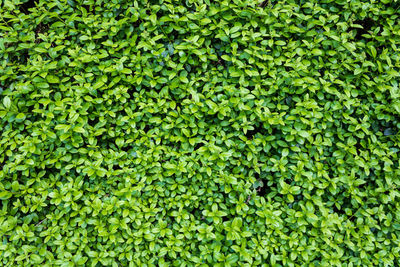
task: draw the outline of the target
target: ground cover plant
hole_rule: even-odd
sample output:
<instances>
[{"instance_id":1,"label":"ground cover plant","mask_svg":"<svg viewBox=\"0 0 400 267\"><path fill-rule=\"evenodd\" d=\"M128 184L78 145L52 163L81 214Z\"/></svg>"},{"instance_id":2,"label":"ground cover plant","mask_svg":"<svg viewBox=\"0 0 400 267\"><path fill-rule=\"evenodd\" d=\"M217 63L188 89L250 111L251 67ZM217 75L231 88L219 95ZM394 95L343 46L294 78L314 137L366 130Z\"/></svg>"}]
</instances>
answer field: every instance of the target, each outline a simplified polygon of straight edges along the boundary
<instances>
[{"instance_id":1,"label":"ground cover plant","mask_svg":"<svg viewBox=\"0 0 400 267\"><path fill-rule=\"evenodd\" d=\"M387 0L311 0L253 1L237 0L135 1L69 0L2 0L0 4L0 265L9 266L398 266L400 254L399 163L400 96L399 83L400 53L400 2Z\"/></svg>"}]
</instances>

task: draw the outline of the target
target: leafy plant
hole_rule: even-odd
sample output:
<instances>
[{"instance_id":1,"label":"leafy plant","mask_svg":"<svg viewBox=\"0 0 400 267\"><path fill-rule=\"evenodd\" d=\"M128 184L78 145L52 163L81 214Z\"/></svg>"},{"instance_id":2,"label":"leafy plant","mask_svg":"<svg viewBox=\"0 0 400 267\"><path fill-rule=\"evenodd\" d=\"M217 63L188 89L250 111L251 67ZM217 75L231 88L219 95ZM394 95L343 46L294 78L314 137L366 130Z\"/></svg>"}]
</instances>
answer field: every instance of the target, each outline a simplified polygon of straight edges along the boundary
<instances>
[{"instance_id":1,"label":"leafy plant","mask_svg":"<svg viewBox=\"0 0 400 267\"><path fill-rule=\"evenodd\" d=\"M365 1L296 1L192 0L180 1L4 0L0 5L0 265L12 266L299 266L396 266L400 264L399 149L400 4L397 0Z\"/></svg>"}]
</instances>

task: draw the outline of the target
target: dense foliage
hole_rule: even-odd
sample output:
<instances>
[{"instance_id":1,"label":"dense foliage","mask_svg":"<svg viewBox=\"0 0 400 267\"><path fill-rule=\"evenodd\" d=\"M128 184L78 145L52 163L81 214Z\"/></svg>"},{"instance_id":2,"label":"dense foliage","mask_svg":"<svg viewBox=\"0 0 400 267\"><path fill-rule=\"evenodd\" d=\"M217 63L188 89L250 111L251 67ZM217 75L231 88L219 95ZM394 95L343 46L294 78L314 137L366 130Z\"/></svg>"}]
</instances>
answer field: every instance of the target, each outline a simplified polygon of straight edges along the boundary
<instances>
[{"instance_id":1,"label":"dense foliage","mask_svg":"<svg viewBox=\"0 0 400 267\"><path fill-rule=\"evenodd\" d=\"M300 1L188 0L184 1L66 0L4 0L0 7L0 265L11 266L122 266L394 266L399 264L400 252L399 152L400 106L399 72L400 64L400 2L387 0L322 0Z\"/></svg>"}]
</instances>

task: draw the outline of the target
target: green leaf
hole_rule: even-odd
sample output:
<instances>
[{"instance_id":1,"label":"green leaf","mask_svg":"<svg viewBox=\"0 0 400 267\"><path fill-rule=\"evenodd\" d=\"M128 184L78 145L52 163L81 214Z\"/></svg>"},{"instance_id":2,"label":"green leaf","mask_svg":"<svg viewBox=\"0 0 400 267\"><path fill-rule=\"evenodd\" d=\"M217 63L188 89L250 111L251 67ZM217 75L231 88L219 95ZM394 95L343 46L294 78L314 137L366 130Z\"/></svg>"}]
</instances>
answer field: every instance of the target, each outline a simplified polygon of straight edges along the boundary
<instances>
[{"instance_id":1,"label":"green leaf","mask_svg":"<svg viewBox=\"0 0 400 267\"><path fill-rule=\"evenodd\" d=\"M123 68L121 72L125 74L132 74L132 70L125 68Z\"/></svg>"},{"instance_id":2,"label":"green leaf","mask_svg":"<svg viewBox=\"0 0 400 267\"><path fill-rule=\"evenodd\" d=\"M289 153L289 149L285 148L282 150L282 157L286 157Z\"/></svg>"},{"instance_id":3,"label":"green leaf","mask_svg":"<svg viewBox=\"0 0 400 267\"><path fill-rule=\"evenodd\" d=\"M186 83L190 82L189 81L186 77L180 76L179 78L181 82Z\"/></svg>"},{"instance_id":4,"label":"green leaf","mask_svg":"<svg viewBox=\"0 0 400 267\"><path fill-rule=\"evenodd\" d=\"M3 104L6 109L9 109L11 106L11 99L7 96L6 95L3 99Z\"/></svg>"},{"instance_id":5,"label":"green leaf","mask_svg":"<svg viewBox=\"0 0 400 267\"><path fill-rule=\"evenodd\" d=\"M0 191L0 198L1 200L5 200L10 198L12 197L12 193L11 193L7 191Z\"/></svg>"},{"instance_id":6,"label":"green leaf","mask_svg":"<svg viewBox=\"0 0 400 267\"><path fill-rule=\"evenodd\" d=\"M299 131L298 134L303 137L306 138L310 137L310 136L309 132L305 131Z\"/></svg>"},{"instance_id":7,"label":"green leaf","mask_svg":"<svg viewBox=\"0 0 400 267\"><path fill-rule=\"evenodd\" d=\"M58 77L53 75L48 75L47 77L46 75L46 80L50 83L59 83L60 81Z\"/></svg>"},{"instance_id":8,"label":"green leaf","mask_svg":"<svg viewBox=\"0 0 400 267\"><path fill-rule=\"evenodd\" d=\"M85 133L86 132L84 128L79 126L75 126L73 129L74 132L81 133Z\"/></svg>"},{"instance_id":9,"label":"green leaf","mask_svg":"<svg viewBox=\"0 0 400 267\"><path fill-rule=\"evenodd\" d=\"M16 120L17 119L21 120L25 118L25 114L24 113L20 113L16 116Z\"/></svg>"},{"instance_id":10,"label":"green leaf","mask_svg":"<svg viewBox=\"0 0 400 267\"><path fill-rule=\"evenodd\" d=\"M40 47L36 47L33 49L37 52L42 53L46 53L49 51L47 49Z\"/></svg>"},{"instance_id":11,"label":"green leaf","mask_svg":"<svg viewBox=\"0 0 400 267\"><path fill-rule=\"evenodd\" d=\"M157 17L156 14L153 14L149 16L149 18L152 24L155 25L156 25L157 21Z\"/></svg>"}]
</instances>

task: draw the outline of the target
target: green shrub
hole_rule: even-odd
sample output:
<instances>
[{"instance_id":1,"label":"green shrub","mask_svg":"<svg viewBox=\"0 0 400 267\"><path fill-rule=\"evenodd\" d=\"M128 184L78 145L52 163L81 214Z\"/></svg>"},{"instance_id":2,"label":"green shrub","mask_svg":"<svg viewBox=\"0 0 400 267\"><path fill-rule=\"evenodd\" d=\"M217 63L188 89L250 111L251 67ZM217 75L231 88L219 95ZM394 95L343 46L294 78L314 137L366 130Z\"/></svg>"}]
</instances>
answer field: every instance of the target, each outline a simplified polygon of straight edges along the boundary
<instances>
[{"instance_id":1,"label":"green shrub","mask_svg":"<svg viewBox=\"0 0 400 267\"><path fill-rule=\"evenodd\" d=\"M9 266L372 266L398 266L400 257L399 160L400 98L399 79L400 57L400 2L387 0L255 1L233 0L140 1L68 0L2 0L0 6L0 265Z\"/></svg>"}]
</instances>

